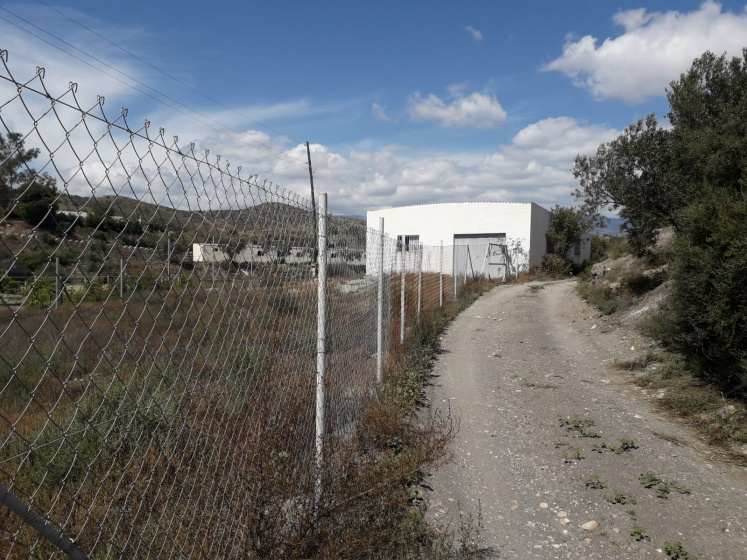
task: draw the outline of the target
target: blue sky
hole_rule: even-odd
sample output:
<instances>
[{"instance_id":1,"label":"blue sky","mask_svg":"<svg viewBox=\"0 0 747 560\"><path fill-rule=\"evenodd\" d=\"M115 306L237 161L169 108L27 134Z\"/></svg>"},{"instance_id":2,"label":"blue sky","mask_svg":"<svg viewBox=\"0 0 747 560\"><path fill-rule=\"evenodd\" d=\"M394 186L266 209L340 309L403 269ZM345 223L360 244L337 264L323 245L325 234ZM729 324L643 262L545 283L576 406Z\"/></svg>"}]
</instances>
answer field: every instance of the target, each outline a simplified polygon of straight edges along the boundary
<instances>
[{"instance_id":1,"label":"blue sky","mask_svg":"<svg viewBox=\"0 0 747 560\"><path fill-rule=\"evenodd\" d=\"M309 191L304 142L311 141L317 191L328 191L331 210L344 215L364 215L367 209L418 203L472 200L534 201L547 207L571 203L573 157L615 137L628 124L650 112L666 114L665 86L705 50L737 56L747 44L746 2L650 1L645 2L437 1L213 2L130 0L126 2L28 0L24 2L0 2L0 48L9 51L9 65L16 77L33 76L36 66L44 66L49 90L63 92L71 80L79 83L78 98L95 103L98 95L106 95L106 108L114 117L124 105L131 122L151 121L184 144L191 142L306 197ZM197 110L201 123L154 100L153 96ZM216 121L240 133L220 134ZM113 78L95 69L102 62L127 74L103 67ZM53 44L76 55L90 66L56 49Z\"/></svg>"}]
</instances>

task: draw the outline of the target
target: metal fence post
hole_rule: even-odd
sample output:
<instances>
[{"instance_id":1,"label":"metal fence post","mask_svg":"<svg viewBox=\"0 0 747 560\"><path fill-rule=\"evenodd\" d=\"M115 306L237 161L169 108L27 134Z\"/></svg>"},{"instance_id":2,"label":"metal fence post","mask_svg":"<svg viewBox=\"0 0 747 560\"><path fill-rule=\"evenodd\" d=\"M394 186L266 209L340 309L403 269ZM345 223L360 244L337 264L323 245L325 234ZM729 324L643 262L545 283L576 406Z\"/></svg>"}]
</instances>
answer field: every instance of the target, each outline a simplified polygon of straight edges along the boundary
<instances>
[{"instance_id":1,"label":"metal fence post","mask_svg":"<svg viewBox=\"0 0 747 560\"><path fill-rule=\"evenodd\" d=\"M443 240L440 243L440 253L439 260L440 258L439 273L439 307L442 308L443 306Z\"/></svg>"},{"instance_id":2,"label":"metal fence post","mask_svg":"<svg viewBox=\"0 0 747 560\"><path fill-rule=\"evenodd\" d=\"M403 246L400 255L400 275L401 279L400 300L400 343L404 343L405 323L405 282L406 278L405 269L405 252Z\"/></svg>"},{"instance_id":3,"label":"metal fence post","mask_svg":"<svg viewBox=\"0 0 747 560\"><path fill-rule=\"evenodd\" d=\"M60 295L60 262L59 257L55 257L55 262L55 308L59 307Z\"/></svg>"},{"instance_id":4,"label":"metal fence post","mask_svg":"<svg viewBox=\"0 0 747 560\"><path fill-rule=\"evenodd\" d=\"M455 301L457 298L457 279L456 256L456 251L457 247L455 243L452 249L452 269L453 285L454 283L453 290L453 294Z\"/></svg>"},{"instance_id":5,"label":"metal fence post","mask_svg":"<svg viewBox=\"0 0 747 560\"><path fill-rule=\"evenodd\" d=\"M327 269L327 193L321 193L319 198L318 231L318 275L317 352L316 399L316 466L315 505L317 509L321 501L323 489L322 485L323 453L325 434L325 398L326 341Z\"/></svg>"},{"instance_id":6,"label":"metal fence post","mask_svg":"<svg viewBox=\"0 0 747 560\"><path fill-rule=\"evenodd\" d=\"M0 483L0 504L6 507L20 518L28 525L34 529L43 538L55 546L73 560L89 560L89 557L80 550L73 541L68 538L59 530L50 523L35 512L25 503L2 483Z\"/></svg>"},{"instance_id":7,"label":"metal fence post","mask_svg":"<svg viewBox=\"0 0 747 560\"><path fill-rule=\"evenodd\" d=\"M379 260L378 265L378 284L377 307L377 362L376 379L379 384L383 381L383 367L384 319L384 218L380 216L379 223L379 236L378 243L379 247L378 256Z\"/></svg>"},{"instance_id":8,"label":"metal fence post","mask_svg":"<svg viewBox=\"0 0 747 560\"><path fill-rule=\"evenodd\" d=\"M170 262L171 250L170 237L170 233L171 232L167 231L167 253L166 257L167 269L167 281L170 285L171 276L170 275Z\"/></svg>"},{"instance_id":9,"label":"metal fence post","mask_svg":"<svg viewBox=\"0 0 747 560\"><path fill-rule=\"evenodd\" d=\"M422 257L423 255L422 246L419 246L418 263L418 278L417 295L418 299L417 304L417 317L420 317L422 302Z\"/></svg>"}]
</instances>

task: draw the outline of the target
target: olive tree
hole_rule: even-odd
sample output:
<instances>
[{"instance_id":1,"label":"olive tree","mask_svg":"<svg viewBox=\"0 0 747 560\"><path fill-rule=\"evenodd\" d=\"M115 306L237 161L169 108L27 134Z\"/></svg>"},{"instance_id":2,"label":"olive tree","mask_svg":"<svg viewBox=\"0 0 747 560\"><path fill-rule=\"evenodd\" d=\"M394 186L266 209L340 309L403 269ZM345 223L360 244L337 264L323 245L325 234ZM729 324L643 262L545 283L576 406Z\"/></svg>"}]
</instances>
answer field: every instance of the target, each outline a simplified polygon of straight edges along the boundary
<instances>
[{"instance_id":1,"label":"olive tree","mask_svg":"<svg viewBox=\"0 0 747 560\"><path fill-rule=\"evenodd\" d=\"M601 145L594 156L577 155L572 172L581 185L572 193L577 200L582 199L581 211L598 227L604 227L606 223L605 213L616 211L625 221L623 227L629 235L631 243L636 252L641 253L653 242L655 229L671 224L675 229L679 228L677 214L688 200L681 183L672 168L672 133L660 127L655 116L651 114L626 128L620 136L612 141Z\"/></svg>"},{"instance_id":2,"label":"olive tree","mask_svg":"<svg viewBox=\"0 0 747 560\"><path fill-rule=\"evenodd\" d=\"M565 258L574 245L581 240L582 236L592 227L592 222L583 212L580 208L570 207L565 207L557 205L550 211L550 221L548 230L546 235L552 245L554 253Z\"/></svg>"}]
</instances>

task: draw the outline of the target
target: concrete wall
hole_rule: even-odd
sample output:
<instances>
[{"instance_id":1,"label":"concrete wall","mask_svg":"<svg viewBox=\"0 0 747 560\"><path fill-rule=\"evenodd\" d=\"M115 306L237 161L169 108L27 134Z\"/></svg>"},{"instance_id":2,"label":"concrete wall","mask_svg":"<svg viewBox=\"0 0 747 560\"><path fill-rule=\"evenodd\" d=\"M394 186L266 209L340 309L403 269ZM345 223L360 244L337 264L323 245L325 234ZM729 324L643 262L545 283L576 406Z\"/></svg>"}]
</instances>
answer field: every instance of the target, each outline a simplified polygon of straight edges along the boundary
<instances>
[{"instance_id":1,"label":"concrete wall","mask_svg":"<svg viewBox=\"0 0 747 560\"><path fill-rule=\"evenodd\" d=\"M462 203L445 203L410 206L367 211L367 226L378 231L380 216L385 218L385 234L394 240L400 235L418 235L423 246L438 247L441 242L448 248L444 250L444 273L452 274L454 236L461 234L483 234L487 237L505 234L507 251L514 267L513 273L524 271L530 266L540 266L546 251L545 235L549 222L549 211L533 203L466 202ZM395 261L398 268L403 253L398 254L393 243L386 246L384 254L385 267L390 268ZM378 264L378 252L375 247L367 247L367 270L372 274ZM424 271L437 272L440 264L439 259L424 258ZM404 262L406 270L414 270L417 260L405 253Z\"/></svg>"}]
</instances>

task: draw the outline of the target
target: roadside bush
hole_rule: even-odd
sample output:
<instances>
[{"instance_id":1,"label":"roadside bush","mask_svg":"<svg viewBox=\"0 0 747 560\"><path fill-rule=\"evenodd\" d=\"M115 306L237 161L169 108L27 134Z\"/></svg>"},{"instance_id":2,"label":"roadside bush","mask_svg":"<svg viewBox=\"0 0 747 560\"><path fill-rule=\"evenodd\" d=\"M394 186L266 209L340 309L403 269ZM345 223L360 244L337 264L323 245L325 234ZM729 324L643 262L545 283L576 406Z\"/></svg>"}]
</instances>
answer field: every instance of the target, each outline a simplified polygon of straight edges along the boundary
<instances>
[{"instance_id":1,"label":"roadside bush","mask_svg":"<svg viewBox=\"0 0 747 560\"><path fill-rule=\"evenodd\" d=\"M561 276L566 277L571 274L573 265L567 258L557 254L548 254L544 257L543 262L542 269L545 274L552 276Z\"/></svg>"},{"instance_id":2,"label":"roadside bush","mask_svg":"<svg viewBox=\"0 0 747 560\"><path fill-rule=\"evenodd\" d=\"M34 308L48 308L54 302L55 296L55 279L51 277L38 278L28 286L28 297L26 301L26 306Z\"/></svg>"},{"instance_id":3,"label":"roadside bush","mask_svg":"<svg viewBox=\"0 0 747 560\"><path fill-rule=\"evenodd\" d=\"M10 277L6 276L6 271L0 268L0 293L9 294L15 294L19 293L21 289L21 285L16 281Z\"/></svg>"},{"instance_id":4,"label":"roadside bush","mask_svg":"<svg viewBox=\"0 0 747 560\"><path fill-rule=\"evenodd\" d=\"M580 296L591 305L595 306L600 312L606 315L614 313L618 308L620 304L620 299L608 286L594 286L588 283L582 282L576 288Z\"/></svg>"},{"instance_id":5,"label":"roadside bush","mask_svg":"<svg viewBox=\"0 0 747 560\"><path fill-rule=\"evenodd\" d=\"M591 244L590 257L590 262L599 262L606 259L610 244L610 238L596 234L591 236L590 240Z\"/></svg>"},{"instance_id":6,"label":"roadside bush","mask_svg":"<svg viewBox=\"0 0 747 560\"><path fill-rule=\"evenodd\" d=\"M18 258L18 262L27 268L35 272L39 271L49 262L49 258L43 251L31 251L21 254Z\"/></svg>"},{"instance_id":7,"label":"roadside bush","mask_svg":"<svg viewBox=\"0 0 747 560\"><path fill-rule=\"evenodd\" d=\"M685 226L675 240L674 258L670 271L672 288L666 309L673 328L672 333L665 333L664 341L684 354L688 363L699 376L716 383L727 393L736 396L747 397L747 229L747 194L730 192L723 190L711 190L683 213Z\"/></svg>"},{"instance_id":8,"label":"roadside bush","mask_svg":"<svg viewBox=\"0 0 747 560\"><path fill-rule=\"evenodd\" d=\"M623 284L632 292L636 295L642 295L654 289L660 285L666 280L667 276L666 271L661 271L653 274L643 274L639 272L634 272L627 275L622 278Z\"/></svg>"}]
</instances>

